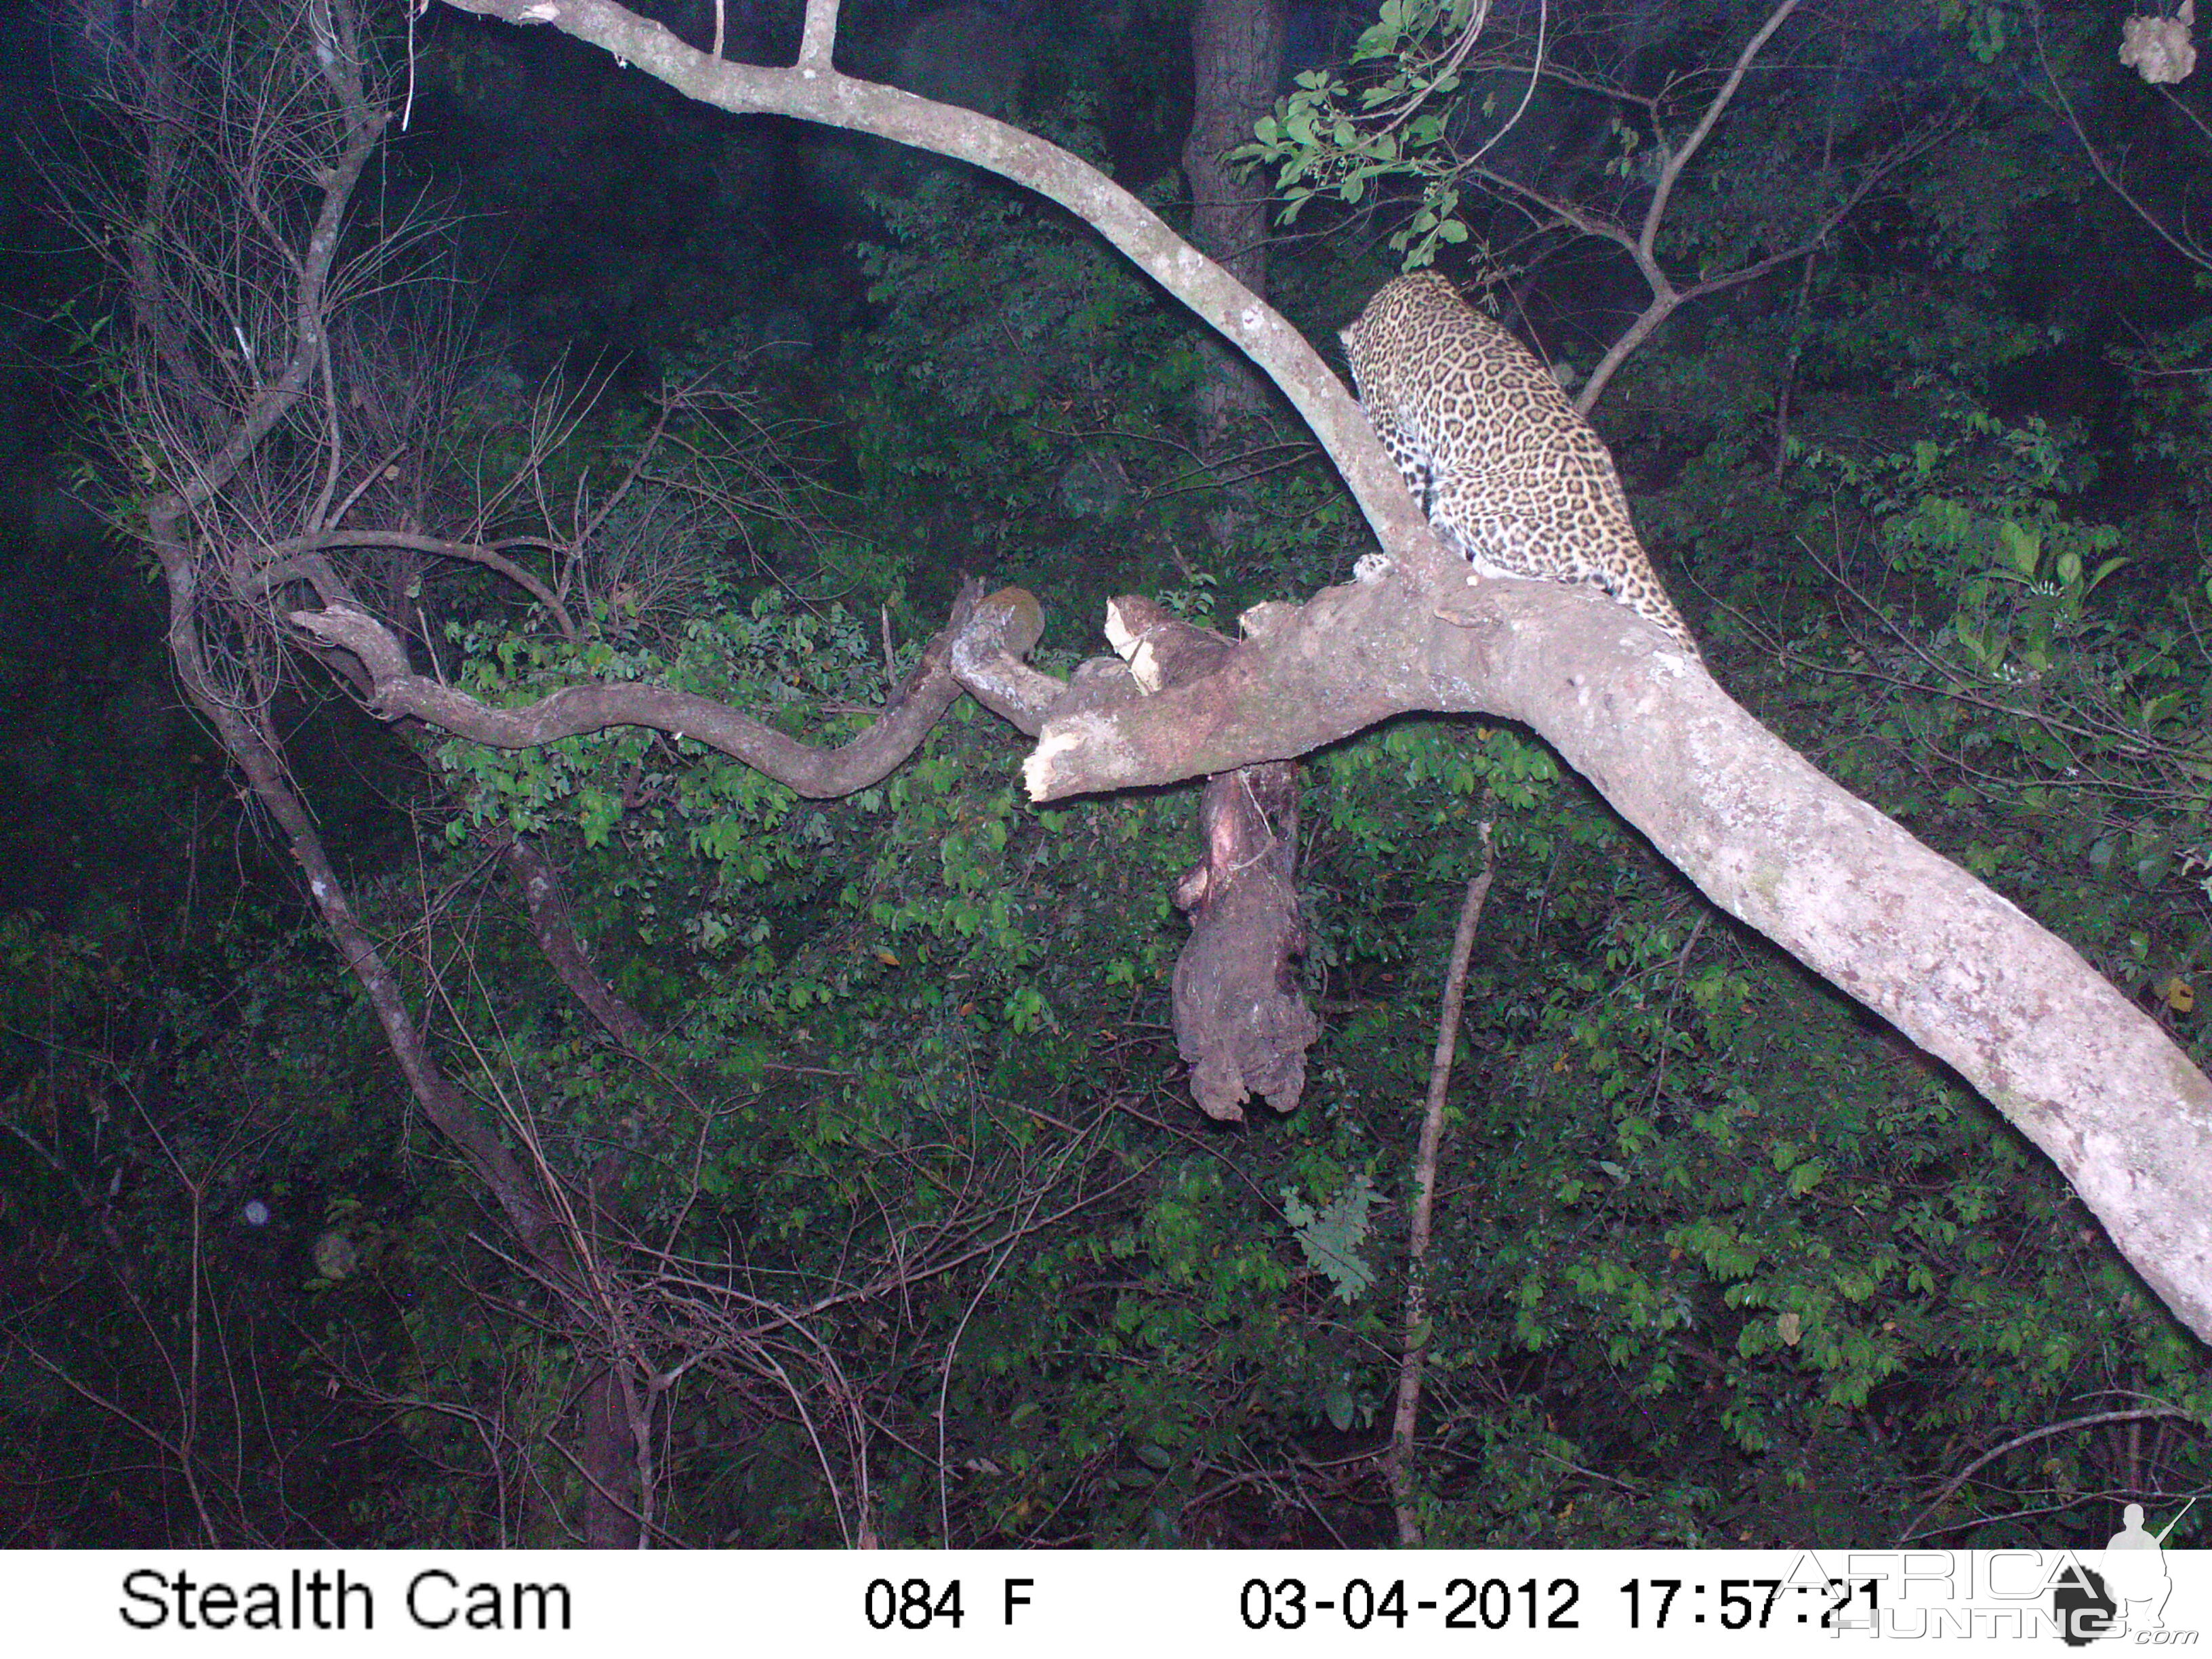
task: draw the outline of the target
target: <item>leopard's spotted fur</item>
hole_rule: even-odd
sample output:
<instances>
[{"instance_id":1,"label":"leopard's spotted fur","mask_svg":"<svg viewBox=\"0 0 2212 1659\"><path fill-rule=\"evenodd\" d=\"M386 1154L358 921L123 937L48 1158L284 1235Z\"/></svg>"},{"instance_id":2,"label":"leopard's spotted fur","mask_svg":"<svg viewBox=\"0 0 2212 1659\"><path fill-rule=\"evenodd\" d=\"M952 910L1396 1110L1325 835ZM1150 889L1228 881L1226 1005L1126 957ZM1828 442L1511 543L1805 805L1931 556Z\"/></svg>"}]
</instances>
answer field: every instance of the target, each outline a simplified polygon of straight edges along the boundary
<instances>
[{"instance_id":1,"label":"leopard's spotted fur","mask_svg":"<svg viewBox=\"0 0 2212 1659\"><path fill-rule=\"evenodd\" d=\"M1505 329L1468 305L1443 276L1423 271L1398 277L1377 291L1358 319L1341 332L1362 407L1442 540L1469 560L1477 573L1594 585L1653 622L1696 656L1696 642L1660 583L1634 529L1611 455L1544 366Z\"/></svg>"}]
</instances>

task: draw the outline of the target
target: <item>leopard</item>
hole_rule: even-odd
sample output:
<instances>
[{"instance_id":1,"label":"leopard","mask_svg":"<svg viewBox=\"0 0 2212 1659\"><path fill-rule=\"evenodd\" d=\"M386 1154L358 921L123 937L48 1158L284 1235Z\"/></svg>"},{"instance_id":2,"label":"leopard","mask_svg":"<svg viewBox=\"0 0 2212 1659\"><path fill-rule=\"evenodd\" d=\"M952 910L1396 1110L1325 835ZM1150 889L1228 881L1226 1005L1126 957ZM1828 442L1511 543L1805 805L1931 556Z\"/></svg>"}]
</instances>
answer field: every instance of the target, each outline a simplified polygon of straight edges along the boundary
<instances>
[{"instance_id":1,"label":"leopard","mask_svg":"<svg viewBox=\"0 0 2212 1659\"><path fill-rule=\"evenodd\" d=\"M1507 329L1472 307L1442 274L1423 271L1398 276L1376 291L1358 319L1340 332L1362 409L1441 541L1468 561L1476 575L1533 578L1596 587L1659 627L1696 660L1703 661L1696 641L1665 591L1637 533L1612 455L1544 364Z\"/></svg>"}]
</instances>

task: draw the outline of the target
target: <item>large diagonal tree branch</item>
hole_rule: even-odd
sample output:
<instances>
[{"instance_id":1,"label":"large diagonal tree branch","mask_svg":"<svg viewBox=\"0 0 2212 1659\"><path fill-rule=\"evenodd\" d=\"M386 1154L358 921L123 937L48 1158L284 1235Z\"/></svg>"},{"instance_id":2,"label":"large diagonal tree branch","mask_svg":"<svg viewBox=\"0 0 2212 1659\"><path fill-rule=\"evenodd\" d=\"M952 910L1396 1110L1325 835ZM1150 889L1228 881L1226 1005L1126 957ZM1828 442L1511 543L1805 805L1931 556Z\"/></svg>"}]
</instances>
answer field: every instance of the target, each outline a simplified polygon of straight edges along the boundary
<instances>
[{"instance_id":1,"label":"large diagonal tree branch","mask_svg":"<svg viewBox=\"0 0 2212 1659\"><path fill-rule=\"evenodd\" d=\"M729 63L691 47L662 25L605 0L447 0L458 9L520 24L550 24L700 101L734 112L782 115L881 137L968 162L1015 182L1068 209L1243 352L1280 387L1325 446L1378 537L1440 583L1456 579L1464 567L1439 546L1357 405L1301 334L1216 263L1194 249L1137 198L1078 156L1006 123L842 74L831 66L829 42L837 8L827 0L810 0L801 60L790 69Z\"/></svg>"},{"instance_id":2,"label":"large diagonal tree branch","mask_svg":"<svg viewBox=\"0 0 2212 1659\"><path fill-rule=\"evenodd\" d=\"M1407 710L1475 713L1527 722L1709 896L1955 1068L2050 1156L2155 1291L2198 1334L2212 1340L2212 1085L2170 1040L2072 949L2010 903L1817 771L1620 607L1518 581L1486 585L1483 620L1443 619L1405 585L1391 580L1324 592L1286 625L1246 643L1201 684L1047 720L1026 773L1036 800L1150 785L1305 753Z\"/></svg>"},{"instance_id":3,"label":"large diagonal tree branch","mask_svg":"<svg viewBox=\"0 0 2212 1659\"><path fill-rule=\"evenodd\" d=\"M1000 662L981 696L1042 736L1027 775L1037 799L1175 781L1295 756L1407 709L1479 711L1528 721L1717 902L1777 941L1963 1073L2051 1155L2158 1293L2200 1334L2212 1339L2212 1084L2081 957L2020 911L1825 778L1760 726L1645 623L1609 602L1545 584L1484 581L1470 599L1344 389L1288 326L1119 188L1073 156L1004 124L841 76L829 64L830 9L811 3L805 58L793 70L722 64L605 0L449 0L465 9L520 22L551 22L702 100L737 112L785 114L895 139L969 161L1038 191L1083 217L1273 375L1335 458L1400 570L1389 579L1326 592L1291 618L1276 617L1200 684L1140 698L1132 679L1078 679L1054 708L1042 676Z\"/></svg>"}]
</instances>

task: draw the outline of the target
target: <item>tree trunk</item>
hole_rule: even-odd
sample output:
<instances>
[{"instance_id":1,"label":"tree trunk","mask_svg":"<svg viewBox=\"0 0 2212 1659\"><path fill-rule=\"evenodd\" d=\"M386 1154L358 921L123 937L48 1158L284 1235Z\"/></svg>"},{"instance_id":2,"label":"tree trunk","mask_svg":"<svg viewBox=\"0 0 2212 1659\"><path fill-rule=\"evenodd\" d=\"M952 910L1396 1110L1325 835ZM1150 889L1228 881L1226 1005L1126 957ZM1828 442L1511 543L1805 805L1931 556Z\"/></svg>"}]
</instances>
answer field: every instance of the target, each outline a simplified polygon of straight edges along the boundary
<instances>
[{"instance_id":1,"label":"tree trunk","mask_svg":"<svg viewBox=\"0 0 2212 1659\"><path fill-rule=\"evenodd\" d=\"M1267 293L1267 192L1255 183L1238 180L1224 161L1225 153L1251 140L1255 123L1273 107L1285 50L1285 9L1281 0L1200 0L1193 21L1194 115L1181 161L1192 197L1192 240L1258 296ZM1217 435L1232 414L1262 410L1268 401L1268 387L1248 363L1208 340L1206 377L1197 398L1207 432Z\"/></svg>"}]
</instances>

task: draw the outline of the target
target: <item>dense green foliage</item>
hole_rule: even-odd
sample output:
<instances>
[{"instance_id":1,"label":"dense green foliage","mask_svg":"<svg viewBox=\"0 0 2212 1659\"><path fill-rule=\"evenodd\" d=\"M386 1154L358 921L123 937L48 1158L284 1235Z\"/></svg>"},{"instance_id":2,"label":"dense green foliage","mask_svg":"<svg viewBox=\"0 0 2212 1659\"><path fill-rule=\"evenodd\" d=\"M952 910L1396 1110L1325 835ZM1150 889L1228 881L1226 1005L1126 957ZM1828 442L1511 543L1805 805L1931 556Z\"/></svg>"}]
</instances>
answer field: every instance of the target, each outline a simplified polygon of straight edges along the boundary
<instances>
[{"instance_id":1,"label":"dense green foliage","mask_svg":"<svg viewBox=\"0 0 2212 1659\"><path fill-rule=\"evenodd\" d=\"M2212 1370L2042 1158L1956 1079L1705 902L1524 732L1403 720L1310 759L1304 772L1306 981L1326 1023L1302 1110L1222 1130L1192 1111L1167 1028L1167 979L1187 929L1167 896L1194 853L1192 789L1032 810L1015 734L963 702L881 787L813 804L689 740L622 730L510 755L419 735L404 768L408 853L366 863L354 900L400 967L445 1066L577 1205L626 1346L565 1327L405 1095L356 988L262 870L172 936L9 920L0 932L9 1139L0 1151L5 1499L18 1541L560 1542L580 1480L558 1452L586 1362L658 1379L656 1525L689 1544L1382 1544L1395 1534L1379 1466L1401 1339L1408 1176L1453 916L1490 821L1501 869L1478 936L1442 1175L1419 1500L1433 1543L1579 1545L2102 1542L2118 1498L2171 1499L2211 1481ZM2200 315L2204 280L2056 146L2033 52L1988 8L1942 8L1854 36L1852 77L1777 75L1685 182L1673 258L1727 263L1818 209L1820 143L1875 146L1931 112L1949 124L1814 258L1680 313L1633 357L1597 412L1657 561L1729 689L1828 770L2059 932L2205 1059L2198 994L2212 957L2212 581L2198 526L2212 470ZM803 432L702 403L608 537L655 551L603 582L572 639L472 574L422 586L453 681L496 703L599 678L681 686L825 744L863 728L966 570L1027 585L1046 600L1049 669L1085 654L1103 596L1142 590L1209 622L1343 578L1364 543L1326 465L1287 428L1211 449L1190 416L1200 347L1188 322L1065 216L960 171L885 169L853 198L860 303L801 355L746 356L744 319L703 319L665 364L673 378L740 374ZM1621 280L1583 246L1515 247L1511 216L1438 155L1496 89L1407 55L1437 13L1391 2L1352 64L1319 71L1262 141L1312 146L1317 101L1346 124L1297 222L1334 234L1278 255L1284 304L1319 339L1392 267L1391 235L1469 278L1510 277L1568 361L1596 357ZM550 852L604 975L656 1029L635 1049L611 1041L548 970L497 865L514 834ZM551 495L587 490L661 439L616 389L546 465ZM1524 118L1626 190L1639 133L1570 88L1540 92ZM1753 10L1714 3L1634 44L1652 78L1744 37ZM775 503L702 526L702 470L726 448L781 482ZM1393 98L1433 88L1389 153L1344 162L1365 72ZM2151 120L2088 32L2051 46L2091 109ZM447 458L459 490L520 414L495 386ZM1066 85L1033 128L1092 146ZM2026 1437L2073 1418L2153 1406L2175 1414ZM127 1462L103 1498L63 1483ZM368 741L332 714L318 741Z\"/></svg>"}]
</instances>

